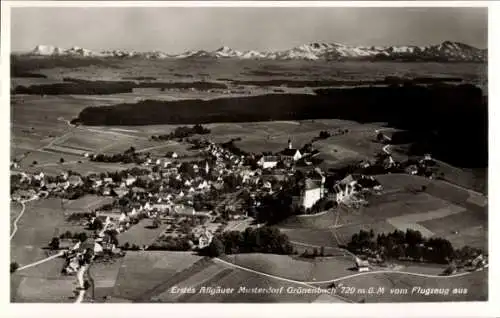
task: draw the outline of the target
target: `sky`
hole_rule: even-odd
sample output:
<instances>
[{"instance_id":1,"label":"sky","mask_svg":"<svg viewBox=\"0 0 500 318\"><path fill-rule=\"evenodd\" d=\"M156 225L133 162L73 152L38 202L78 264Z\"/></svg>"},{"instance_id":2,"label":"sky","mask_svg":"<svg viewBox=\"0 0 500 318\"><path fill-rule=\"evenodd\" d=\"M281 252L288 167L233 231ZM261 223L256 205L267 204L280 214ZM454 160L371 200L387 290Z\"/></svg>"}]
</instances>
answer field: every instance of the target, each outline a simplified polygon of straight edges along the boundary
<instances>
[{"instance_id":1,"label":"sky","mask_svg":"<svg viewBox=\"0 0 500 318\"><path fill-rule=\"evenodd\" d=\"M338 7L320 8L192 8L115 8L12 8L11 19L11 51L27 51L39 44L53 45L65 48L78 46L93 50L120 49L143 51L159 50L170 53L178 53L193 49L213 50L224 45L239 50L281 50L311 42L336 42L352 45L420 45L437 44L446 40L463 42L480 48L487 48L487 8L342 8Z\"/></svg>"}]
</instances>

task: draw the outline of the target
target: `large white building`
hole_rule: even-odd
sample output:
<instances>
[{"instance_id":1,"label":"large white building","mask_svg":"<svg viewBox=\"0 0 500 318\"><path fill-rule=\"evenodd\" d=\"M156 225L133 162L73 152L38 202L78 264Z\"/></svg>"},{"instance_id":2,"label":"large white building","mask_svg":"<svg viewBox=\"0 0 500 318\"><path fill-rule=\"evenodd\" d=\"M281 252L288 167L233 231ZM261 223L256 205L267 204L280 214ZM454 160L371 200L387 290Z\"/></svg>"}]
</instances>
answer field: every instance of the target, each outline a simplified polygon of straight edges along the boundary
<instances>
[{"instance_id":1,"label":"large white building","mask_svg":"<svg viewBox=\"0 0 500 318\"><path fill-rule=\"evenodd\" d=\"M324 194L324 185L326 179L322 171L317 167L309 176L305 181L305 186L303 194L301 203L304 208L307 209L311 208L318 201L323 198Z\"/></svg>"},{"instance_id":2,"label":"large white building","mask_svg":"<svg viewBox=\"0 0 500 318\"><path fill-rule=\"evenodd\" d=\"M280 159L276 156L264 156L258 161L258 165L262 167L264 169L268 169L276 167L279 160Z\"/></svg>"}]
</instances>

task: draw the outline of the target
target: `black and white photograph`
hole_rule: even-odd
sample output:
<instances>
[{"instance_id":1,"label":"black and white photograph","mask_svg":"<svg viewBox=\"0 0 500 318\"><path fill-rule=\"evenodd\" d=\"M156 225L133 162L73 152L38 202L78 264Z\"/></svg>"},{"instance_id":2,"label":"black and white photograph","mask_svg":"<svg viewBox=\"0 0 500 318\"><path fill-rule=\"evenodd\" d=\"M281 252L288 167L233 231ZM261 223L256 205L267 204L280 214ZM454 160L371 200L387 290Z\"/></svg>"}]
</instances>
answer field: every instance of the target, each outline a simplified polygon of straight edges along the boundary
<instances>
[{"instance_id":1,"label":"black and white photograph","mask_svg":"<svg viewBox=\"0 0 500 318\"><path fill-rule=\"evenodd\" d=\"M10 79L3 78L10 86L10 147L10 223L10 303L244 303L423 303L485 302L489 301L488 197L488 7L263 6L114 6L60 6L10 6Z\"/></svg>"}]
</instances>

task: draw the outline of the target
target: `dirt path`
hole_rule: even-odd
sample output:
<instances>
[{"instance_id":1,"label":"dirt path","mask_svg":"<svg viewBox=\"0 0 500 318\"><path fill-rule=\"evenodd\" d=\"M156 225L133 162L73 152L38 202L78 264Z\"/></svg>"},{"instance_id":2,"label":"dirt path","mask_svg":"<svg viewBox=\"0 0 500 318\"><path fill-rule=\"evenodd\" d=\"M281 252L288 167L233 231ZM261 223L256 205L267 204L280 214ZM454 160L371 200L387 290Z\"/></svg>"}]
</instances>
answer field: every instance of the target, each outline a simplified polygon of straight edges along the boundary
<instances>
[{"instance_id":1,"label":"dirt path","mask_svg":"<svg viewBox=\"0 0 500 318\"><path fill-rule=\"evenodd\" d=\"M10 239L12 240L18 229L17 224L17 223L23 215L26 209L26 207L25 203L28 202L38 199L37 195L27 200L22 200L18 202L22 205L22 209L21 211L14 221L13 224L13 231L11 234Z\"/></svg>"},{"instance_id":2,"label":"dirt path","mask_svg":"<svg viewBox=\"0 0 500 318\"><path fill-rule=\"evenodd\" d=\"M32 267L36 266L43 263L47 262L51 260L59 257L63 255L64 253L65 252L60 252L56 254L48 257L44 259L37 261L33 263L22 266L17 269L16 272Z\"/></svg>"}]
</instances>

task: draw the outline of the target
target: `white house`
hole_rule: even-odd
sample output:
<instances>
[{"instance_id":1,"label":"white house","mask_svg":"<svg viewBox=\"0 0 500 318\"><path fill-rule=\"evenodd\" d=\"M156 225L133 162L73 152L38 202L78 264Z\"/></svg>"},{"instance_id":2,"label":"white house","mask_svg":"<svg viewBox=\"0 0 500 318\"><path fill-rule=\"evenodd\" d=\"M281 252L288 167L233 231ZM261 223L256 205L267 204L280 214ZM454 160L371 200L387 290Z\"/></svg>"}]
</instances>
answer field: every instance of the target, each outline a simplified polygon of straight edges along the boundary
<instances>
[{"instance_id":1,"label":"white house","mask_svg":"<svg viewBox=\"0 0 500 318\"><path fill-rule=\"evenodd\" d=\"M209 186L208 182L205 180L203 181L199 184L198 184L197 188L201 190L204 189L208 188Z\"/></svg>"},{"instance_id":2,"label":"white house","mask_svg":"<svg viewBox=\"0 0 500 318\"><path fill-rule=\"evenodd\" d=\"M37 175L34 175L34 179L39 181L43 179L45 175L43 174L45 173L41 172Z\"/></svg>"},{"instance_id":3,"label":"white house","mask_svg":"<svg viewBox=\"0 0 500 318\"><path fill-rule=\"evenodd\" d=\"M279 160L280 159L276 156L264 156L258 161L258 165L262 167L263 169L267 169L276 167Z\"/></svg>"},{"instance_id":4,"label":"white house","mask_svg":"<svg viewBox=\"0 0 500 318\"><path fill-rule=\"evenodd\" d=\"M126 186L129 186L136 182L137 178L132 176L129 176L125 181Z\"/></svg>"},{"instance_id":5,"label":"white house","mask_svg":"<svg viewBox=\"0 0 500 318\"><path fill-rule=\"evenodd\" d=\"M370 270L369 265L369 264L368 260L362 260L357 257L356 258L356 268L358 271L359 272L365 272Z\"/></svg>"},{"instance_id":6,"label":"white house","mask_svg":"<svg viewBox=\"0 0 500 318\"><path fill-rule=\"evenodd\" d=\"M173 159L178 158L178 154L175 152L173 152L171 156L171 158L175 158Z\"/></svg>"}]
</instances>

